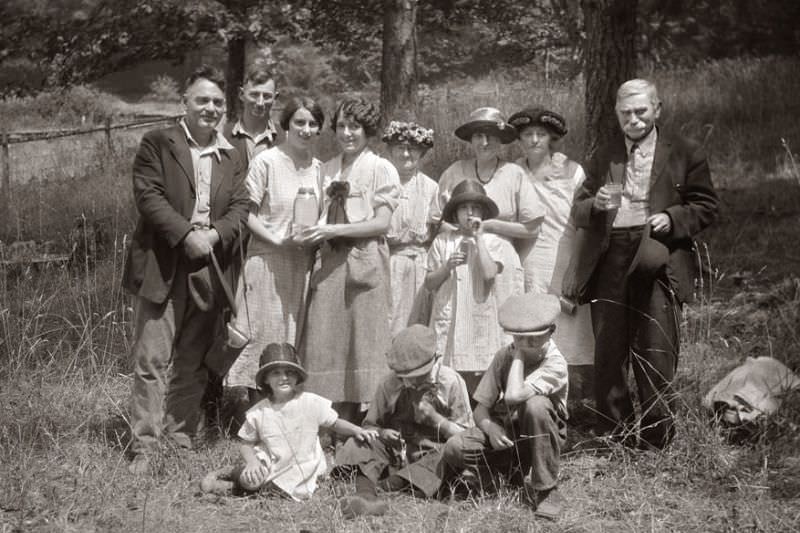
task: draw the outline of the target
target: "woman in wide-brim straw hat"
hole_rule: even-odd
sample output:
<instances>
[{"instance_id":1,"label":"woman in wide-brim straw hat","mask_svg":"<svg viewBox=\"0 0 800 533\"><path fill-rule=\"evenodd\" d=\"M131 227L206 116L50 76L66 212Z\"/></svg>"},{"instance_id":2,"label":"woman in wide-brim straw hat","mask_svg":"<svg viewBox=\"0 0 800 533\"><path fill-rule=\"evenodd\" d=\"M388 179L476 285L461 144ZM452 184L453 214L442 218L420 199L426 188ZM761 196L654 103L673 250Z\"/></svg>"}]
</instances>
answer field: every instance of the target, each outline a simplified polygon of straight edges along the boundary
<instances>
[{"instance_id":1,"label":"woman in wide-brim straw hat","mask_svg":"<svg viewBox=\"0 0 800 533\"><path fill-rule=\"evenodd\" d=\"M557 150L558 143L567 134L567 124L562 115L541 107L528 107L512 115L509 119L519 133L519 144L525 154L516 161L526 172L539 201L545 207L545 216L537 239L520 250L525 272L526 292L545 293L560 295L563 277L573 251L576 230L570 215L574 193L586 177L581 166ZM563 313L558 317L554 340L570 365L592 365L594 357L594 340L591 323L590 305L576 307L574 314Z\"/></svg>"},{"instance_id":2,"label":"woman in wide-brim straw hat","mask_svg":"<svg viewBox=\"0 0 800 533\"><path fill-rule=\"evenodd\" d=\"M390 252L391 291L392 297L391 333L393 337L408 325L410 319L427 322L427 317L411 317L412 309L416 309L415 314L424 312L421 308L427 300L427 294L422 285L426 274L427 245L431 238L428 223L430 205L438 190L436 182L419 170L419 162L433 145L434 132L413 122L391 121L383 132L382 139L387 145L388 156L397 169L400 180L400 193L398 205L393 214L387 238Z\"/></svg>"},{"instance_id":3,"label":"woman in wide-brim straw hat","mask_svg":"<svg viewBox=\"0 0 800 533\"><path fill-rule=\"evenodd\" d=\"M498 304L502 304L508 296L524 292L524 278L521 261L514 247L516 242L528 242L535 238L544 211L537 199L534 190L523 169L517 164L503 160L500 155L503 145L513 142L518 136L514 127L507 123L499 110L491 107L483 107L473 111L466 122L455 130L455 136L471 145L473 157L457 161L445 170L439 181L439 192L431 207L431 221L437 223L441 222L441 213L455 187L464 180L474 180L483 185L489 198L495 202L499 210L498 216L485 223L484 232L495 234L508 243L502 258L503 270L496 279ZM450 229L445 223L441 223L445 229Z\"/></svg>"}]
</instances>

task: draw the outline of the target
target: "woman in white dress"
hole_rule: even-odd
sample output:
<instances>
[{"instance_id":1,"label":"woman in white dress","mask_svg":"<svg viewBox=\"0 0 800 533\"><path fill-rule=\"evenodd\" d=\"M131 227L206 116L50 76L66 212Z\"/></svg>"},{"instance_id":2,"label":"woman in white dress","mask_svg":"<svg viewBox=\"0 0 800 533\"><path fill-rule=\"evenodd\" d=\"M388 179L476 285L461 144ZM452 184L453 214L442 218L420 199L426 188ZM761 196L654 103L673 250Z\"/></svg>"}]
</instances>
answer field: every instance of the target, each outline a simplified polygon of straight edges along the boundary
<instances>
[{"instance_id":1,"label":"woman in white dress","mask_svg":"<svg viewBox=\"0 0 800 533\"><path fill-rule=\"evenodd\" d=\"M228 372L224 383L229 387L247 387L251 401L257 398L255 376L259 366L259 356L269 343L283 343L296 344L298 322L303 311L308 275L312 257L310 251L301 247L296 233L292 227L294 201L299 188L312 189L319 199L321 195L321 162L311 155L324 120L324 114L320 106L311 98L302 97L290 100L281 112L280 124L286 133L286 139L282 144L259 153L250 163L246 184L252 205L247 224L251 237L242 276L237 291L237 315L235 325L238 330L246 333L250 341Z\"/></svg>"},{"instance_id":2,"label":"woman in white dress","mask_svg":"<svg viewBox=\"0 0 800 533\"><path fill-rule=\"evenodd\" d=\"M388 155L398 172L400 181L400 192L398 205L393 214L387 240L390 252L392 311L390 320L392 337L408 326L414 303L419 309L421 302L427 301L428 295L423 284L426 273L427 255L427 245L430 240L428 219L430 204L439 189L436 182L419 170L419 161L433 145L433 130L424 128L413 122L393 121L385 128L382 139L388 146Z\"/></svg>"},{"instance_id":3,"label":"woman in white dress","mask_svg":"<svg viewBox=\"0 0 800 533\"><path fill-rule=\"evenodd\" d=\"M333 118L333 128L342 153L323 164L321 171L323 182L323 209L319 224L303 231L304 244L319 247L310 282L310 300L299 352L308 373L306 389L332 400L341 417L349 421L359 421L361 404L370 401L376 387L386 371L385 355L390 345L389 320L391 309L389 254L386 238L399 195L399 176L392 163L376 154L367 144L378 132L380 113L377 105L360 98L349 98L339 104Z\"/></svg>"},{"instance_id":4,"label":"woman in white dress","mask_svg":"<svg viewBox=\"0 0 800 533\"><path fill-rule=\"evenodd\" d=\"M585 177L581 166L553 148L567 132L565 119L557 113L541 108L530 107L513 114L508 120L518 131L520 146L525 154L516 161L525 171L535 190L539 203L544 206L545 216L536 240L520 249L525 275L526 292L545 293L561 295L562 279L573 251L575 228L570 218L570 212L574 193ZM589 304L576 308L572 313L561 312L553 338L570 365L589 365L593 364L594 344Z\"/></svg>"}]
</instances>

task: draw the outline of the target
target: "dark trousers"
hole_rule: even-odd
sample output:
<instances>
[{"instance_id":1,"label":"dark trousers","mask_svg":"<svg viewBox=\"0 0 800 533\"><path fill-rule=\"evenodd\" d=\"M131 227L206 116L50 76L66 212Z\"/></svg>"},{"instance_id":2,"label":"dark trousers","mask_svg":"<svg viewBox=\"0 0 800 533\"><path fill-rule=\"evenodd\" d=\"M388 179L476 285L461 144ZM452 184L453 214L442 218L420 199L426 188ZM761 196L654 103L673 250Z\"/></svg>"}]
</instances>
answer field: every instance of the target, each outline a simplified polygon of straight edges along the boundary
<instances>
[{"instance_id":1,"label":"dark trousers","mask_svg":"<svg viewBox=\"0 0 800 533\"><path fill-rule=\"evenodd\" d=\"M595 343L595 395L597 414L596 430L602 435L624 436L635 435L635 417L633 403L627 381L628 368L633 367L641 409L640 436L642 442L662 449L674 436L673 414L676 403L675 394L671 387L676 370L679 345L679 305L669 285L664 268L655 274L627 273L638 247L641 236L641 229L622 229L612 231L608 250L600 261L593 280L591 309Z\"/></svg>"},{"instance_id":2,"label":"dark trousers","mask_svg":"<svg viewBox=\"0 0 800 533\"><path fill-rule=\"evenodd\" d=\"M377 485L378 481L389 475L393 475L401 478L420 491L427 497L431 497L436 494L441 483L440 468L441 455L438 446L423 449L408 443L407 456L408 464L404 465L398 464L398 457L391 444L379 439L369 443L361 443L352 438L336 453L336 464L342 466L356 466L364 476Z\"/></svg>"},{"instance_id":3,"label":"dark trousers","mask_svg":"<svg viewBox=\"0 0 800 533\"><path fill-rule=\"evenodd\" d=\"M535 395L518 408L518 420L505 430L514 441L514 446L498 450L492 449L489 439L481 429L474 427L451 437L444 446L443 459L451 473L460 473L467 468L477 474L482 487L489 488L494 486L494 473L502 474L512 481L520 482L529 471L532 488L538 491L550 489L557 485L560 452L566 440L566 421L561 417L548 397Z\"/></svg>"},{"instance_id":4,"label":"dark trousers","mask_svg":"<svg viewBox=\"0 0 800 533\"><path fill-rule=\"evenodd\" d=\"M180 446L191 447L191 439L202 424L200 414L201 402L208 380L208 371L204 363L205 354L212 343L219 312L215 309L204 312L196 306L187 289L187 269L181 264L173 282L172 292L164 303L157 304L140 297L136 300L135 319L135 338L131 351L134 364L131 417L133 453L145 453L154 446L163 433L168 433Z\"/></svg>"}]
</instances>

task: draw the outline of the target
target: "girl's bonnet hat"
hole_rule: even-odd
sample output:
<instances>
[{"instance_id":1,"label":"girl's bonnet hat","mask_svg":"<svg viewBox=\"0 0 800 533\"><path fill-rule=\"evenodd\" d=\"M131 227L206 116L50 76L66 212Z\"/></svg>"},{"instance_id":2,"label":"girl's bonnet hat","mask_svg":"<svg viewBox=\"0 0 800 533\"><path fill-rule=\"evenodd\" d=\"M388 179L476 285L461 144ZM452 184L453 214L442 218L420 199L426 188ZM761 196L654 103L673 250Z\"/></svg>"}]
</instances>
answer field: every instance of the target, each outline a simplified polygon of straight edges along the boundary
<instances>
[{"instance_id":1,"label":"girl's bonnet hat","mask_svg":"<svg viewBox=\"0 0 800 533\"><path fill-rule=\"evenodd\" d=\"M262 384L268 372L276 368L283 367L293 370L298 374L298 385L307 379L307 373L298 360L295 348L291 344L285 343L280 344L276 343L269 343L260 356L259 368L255 377L255 383L260 390L263 386Z\"/></svg>"},{"instance_id":2,"label":"girl's bonnet hat","mask_svg":"<svg viewBox=\"0 0 800 533\"><path fill-rule=\"evenodd\" d=\"M497 217L499 210L495 202L487 196L484 187L477 181L470 179L466 179L460 183L453 189L452 194L445 206L442 212L442 220L453 223L455 219L458 206L465 202L475 202L481 204L484 210L484 219L488 219Z\"/></svg>"}]
</instances>

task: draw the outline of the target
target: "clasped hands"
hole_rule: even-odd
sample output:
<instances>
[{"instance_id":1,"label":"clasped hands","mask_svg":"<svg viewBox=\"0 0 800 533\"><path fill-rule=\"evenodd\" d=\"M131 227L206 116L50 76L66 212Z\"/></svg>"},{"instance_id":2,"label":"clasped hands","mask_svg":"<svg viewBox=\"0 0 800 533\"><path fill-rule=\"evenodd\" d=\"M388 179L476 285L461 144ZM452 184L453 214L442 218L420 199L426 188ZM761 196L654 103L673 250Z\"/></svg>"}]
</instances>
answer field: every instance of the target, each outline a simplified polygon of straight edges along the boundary
<instances>
[{"instance_id":1,"label":"clasped hands","mask_svg":"<svg viewBox=\"0 0 800 533\"><path fill-rule=\"evenodd\" d=\"M196 260L208 257L212 253L213 248L220 239L220 237L216 229L212 228L194 228L188 232L183 240L183 247L187 257L191 260Z\"/></svg>"}]
</instances>

